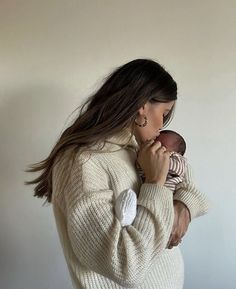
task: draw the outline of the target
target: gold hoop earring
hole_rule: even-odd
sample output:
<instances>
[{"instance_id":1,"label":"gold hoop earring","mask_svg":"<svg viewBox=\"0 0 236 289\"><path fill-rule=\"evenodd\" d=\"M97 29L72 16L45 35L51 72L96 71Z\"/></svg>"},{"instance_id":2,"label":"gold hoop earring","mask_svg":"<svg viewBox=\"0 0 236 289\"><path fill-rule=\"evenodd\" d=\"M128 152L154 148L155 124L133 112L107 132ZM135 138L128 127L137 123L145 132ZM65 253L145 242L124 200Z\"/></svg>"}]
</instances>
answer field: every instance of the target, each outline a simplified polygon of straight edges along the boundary
<instances>
[{"instance_id":1,"label":"gold hoop earring","mask_svg":"<svg viewBox=\"0 0 236 289\"><path fill-rule=\"evenodd\" d=\"M147 117L144 115L145 122L142 124L138 124L136 121L135 119L135 124L140 127L145 127L147 124Z\"/></svg>"}]
</instances>

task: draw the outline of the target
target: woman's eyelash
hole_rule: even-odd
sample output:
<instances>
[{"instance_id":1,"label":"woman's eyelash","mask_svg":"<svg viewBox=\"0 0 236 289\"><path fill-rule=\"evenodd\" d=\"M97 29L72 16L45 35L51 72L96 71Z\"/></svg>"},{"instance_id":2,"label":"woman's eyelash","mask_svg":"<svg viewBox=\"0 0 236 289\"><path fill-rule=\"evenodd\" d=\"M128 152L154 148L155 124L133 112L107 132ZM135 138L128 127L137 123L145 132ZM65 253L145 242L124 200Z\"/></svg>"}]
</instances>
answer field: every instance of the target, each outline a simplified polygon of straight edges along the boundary
<instances>
[{"instance_id":1,"label":"woman's eyelash","mask_svg":"<svg viewBox=\"0 0 236 289\"><path fill-rule=\"evenodd\" d=\"M168 111L166 114L163 114L163 117L167 117L169 113Z\"/></svg>"}]
</instances>

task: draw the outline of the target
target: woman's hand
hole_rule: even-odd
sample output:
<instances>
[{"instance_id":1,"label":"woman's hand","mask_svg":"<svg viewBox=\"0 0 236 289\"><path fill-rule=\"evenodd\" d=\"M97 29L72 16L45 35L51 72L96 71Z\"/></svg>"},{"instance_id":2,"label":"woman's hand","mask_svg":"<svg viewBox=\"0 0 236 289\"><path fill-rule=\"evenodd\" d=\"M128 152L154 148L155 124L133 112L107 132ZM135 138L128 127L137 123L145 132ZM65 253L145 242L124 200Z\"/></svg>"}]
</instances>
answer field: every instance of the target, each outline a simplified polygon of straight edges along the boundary
<instances>
[{"instance_id":1,"label":"woman's hand","mask_svg":"<svg viewBox=\"0 0 236 289\"><path fill-rule=\"evenodd\" d=\"M191 219L190 218L190 213L188 209L185 205L185 204L180 201L176 200L174 200L174 210L175 214L173 226L171 235L168 243L166 248L170 249L174 246L177 246L182 240L181 241L182 238L185 234L187 230Z\"/></svg>"},{"instance_id":2,"label":"woman's hand","mask_svg":"<svg viewBox=\"0 0 236 289\"><path fill-rule=\"evenodd\" d=\"M146 141L140 148L139 152L138 153L137 161L139 165L142 169L144 173L145 177L145 182L148 183L157 183L161 185L164 185L168 172L169 168L170 156L170 152L168 152L164 146L162 146L161 142L152 140L148 141Z\"/></svg>"}]
</instances>

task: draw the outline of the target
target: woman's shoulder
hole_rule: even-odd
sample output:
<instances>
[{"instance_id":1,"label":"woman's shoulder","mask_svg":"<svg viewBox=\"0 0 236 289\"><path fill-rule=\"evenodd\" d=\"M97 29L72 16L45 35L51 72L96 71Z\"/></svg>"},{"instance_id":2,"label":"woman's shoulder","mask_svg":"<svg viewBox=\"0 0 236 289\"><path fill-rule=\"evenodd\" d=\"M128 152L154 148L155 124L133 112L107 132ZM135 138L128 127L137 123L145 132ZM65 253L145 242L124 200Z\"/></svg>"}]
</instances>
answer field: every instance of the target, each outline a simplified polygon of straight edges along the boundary
<instances>
[{"instance_id":1,"label":"woman's shoulder","mask_svg":"<svg viewBox=\"0 0 236 289\"><path fill-rule=\"evenodd\" d=\"M80 147L82 148L70 147L60 152L56 158L54 164L54 170L56 170L59 166L61 170L62 169L68 170L69 167L84 167L88 168L90 166L95 167L93 166L97 166L104 167L105 161L106 158L104 158L105 154L99 151L92 150L88 148Z\"/></svg>"},{"instance_id":2,"label":"woman's shoulder","mask_svg":"<svg viewBox=\"0 0 236 289\"><path fill-rule=\"evenodd\" d=\"M68 148L62 152L57 156L56 160L53 165L53 180L54 186L59 183L59 187L66 184L67 185L69 184L70 187L74 187L78 185L82 178L84 183L92 185L92 183L96 182L100 182L102 180L107 182L108 180L106 166L99 158L99 154L93 153L91 155L91 152L86 150L81 151L73 148Z\"/></svg>"},{"instance_id":3,"label":"woman's shoulder","mask_svg":"<svg viewBox=\"0 0 236 289\"><path fill-rule=\"evenodd\" d=\"M123 149L117 146L112 146L112 150L107 149L108 147L98 149L94 147L84 147L78 148L74 147L70 147L66 149L57 156L54 166L54 171L58 172L59 171L68 174L69 169L77 171L79 170L85 172L98 172L101 174L110 174L111 168L118 169L124 163L129 164L130 162L134 162L135 154L133 151Z\"/></svg>"}]
</instances>

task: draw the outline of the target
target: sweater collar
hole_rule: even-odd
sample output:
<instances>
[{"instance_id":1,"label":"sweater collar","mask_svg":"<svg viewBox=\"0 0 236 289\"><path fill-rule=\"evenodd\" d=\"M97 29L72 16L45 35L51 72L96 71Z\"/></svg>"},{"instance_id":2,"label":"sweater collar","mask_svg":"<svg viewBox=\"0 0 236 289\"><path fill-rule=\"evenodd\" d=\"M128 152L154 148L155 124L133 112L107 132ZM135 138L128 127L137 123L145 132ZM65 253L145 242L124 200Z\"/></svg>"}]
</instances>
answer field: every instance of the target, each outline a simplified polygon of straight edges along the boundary
<instances>
[{"instance_id":1,"label":"sweater collar","mask_svg":"<svg viewBox=\"0 0 236 289\"><path fill-rule=\"evenodd\" d=\"M112 145L122 147L127 144L127 147L134 149L136 152L139 148L139 145L137 141L135 136L130 133L132 132L128 129L126 128L114 135L107 138L106 137L105 143L111 144L108 146L111 148L114 146Z\"/></svg>"}]
</instances>

